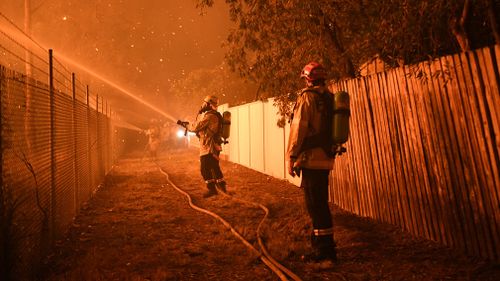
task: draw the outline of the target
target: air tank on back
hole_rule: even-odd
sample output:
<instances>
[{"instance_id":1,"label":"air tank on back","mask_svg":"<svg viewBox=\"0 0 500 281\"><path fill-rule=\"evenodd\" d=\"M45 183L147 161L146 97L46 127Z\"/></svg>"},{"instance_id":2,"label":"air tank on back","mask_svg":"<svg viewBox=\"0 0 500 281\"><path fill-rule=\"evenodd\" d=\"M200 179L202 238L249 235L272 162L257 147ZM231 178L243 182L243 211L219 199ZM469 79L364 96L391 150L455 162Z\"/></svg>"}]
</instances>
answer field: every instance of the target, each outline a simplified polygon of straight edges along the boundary
<instances>
[{"instance_id":1,"label":"air tank on back","mask_svg":"<svg viewBox=\"0 0 500 281\"><path fill-rule=\"evenodd\" d=\"M349 130L350 106L350 99L348 93L344 91L340 91L335 93L333 99L333 104L332 136L332 140L334 144L343 144L348 140Z\"/></svg>"},{"instance_id":2,"label":"air tank on back","mask_svg":"<svg viewBox=\"0 0 500 281\"><path fill-rule=\"evenodd\" d=\"M224 143L227 143L227 140L230 136L231 115L231 112L227 111L224 111L222 117L223 117L222 124L222 131L221 136L224 140Z\"/></svg>"}]
</instances>

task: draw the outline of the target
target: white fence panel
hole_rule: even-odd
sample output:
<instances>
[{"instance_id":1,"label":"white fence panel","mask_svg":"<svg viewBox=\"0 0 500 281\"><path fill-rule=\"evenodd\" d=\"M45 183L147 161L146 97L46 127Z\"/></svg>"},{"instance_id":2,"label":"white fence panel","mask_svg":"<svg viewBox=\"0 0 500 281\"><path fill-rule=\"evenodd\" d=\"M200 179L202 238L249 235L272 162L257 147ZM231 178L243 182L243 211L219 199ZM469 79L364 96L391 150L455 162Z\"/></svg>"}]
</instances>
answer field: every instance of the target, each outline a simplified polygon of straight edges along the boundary
<instances>
[{"instance_id":1,"label":"white fence panel","mask_svg":"<svg viewBox=\"0 0 500 281\"><path fill-rule=\"evenodd\" d=\"M247 167L251 167L250 164L250 122L249 105L238 106L238 133L239 155L239 164L243 165Z\"/></svg>"},{"instance_id":2,"label":"white fence panel","mask_svg":"<svg viewBox=\"0 0 500 281\"><path fill-rule=\"evenodd\" d=\"M289 128L289 123L283 128L278 128L277 123L279 116L277 108L273 106L273 102L271 98L268 102L256 102L229 108L221 106L219 112L226 110L232 113L230 144L223 150L227 153L229 161L251 168L277 178L286 179L296 185L300 185L300 177L291 178L287 173L285 160L286 146L288 140Z\"/></svg>"},{"instance_id":3,"label":"white fence panel","mask_svg":"<svg viewBox=\"0 0 500 281\"><path fill-rule=\"evenodd\" d=\"M249 110L249 125L250 157L250 167L255 170L262 172L266 171L265 170L264 155L264 117L263 102L256 102L248 104Z\"/></svg>"},{"instance_id":4,"label":"white fence panel","mask_svg":"<svg viewBox=\"0 0 500 281\"><path fill-rule=\"evenodd\" d=\"M238 108L236 107L232 107L234 108L229 108L228 111L231 112L231 135L229 141L229 146L227 150L229 153L228 157L229 161L231 161L235 163L239 163L239 132L238 134L239 128L239 121Z\"/></svg>"},{"instance_id":5,"label":"white fence panel","mask_svg":"<svg viewBox=\"0 0 500 281\"><path fill-rule=\"evenodd\" d=\"M268 102L264 103L264 116L265 114L264 123L264 134L265 152L264 156L265 162L265 173L274 177L283 179L285 176L285 171L284 154L285 150L284 133L284 129L277 126L277 122L279 117L277 108L273 106L272 99Z\"/></svg>"}]
</instances>

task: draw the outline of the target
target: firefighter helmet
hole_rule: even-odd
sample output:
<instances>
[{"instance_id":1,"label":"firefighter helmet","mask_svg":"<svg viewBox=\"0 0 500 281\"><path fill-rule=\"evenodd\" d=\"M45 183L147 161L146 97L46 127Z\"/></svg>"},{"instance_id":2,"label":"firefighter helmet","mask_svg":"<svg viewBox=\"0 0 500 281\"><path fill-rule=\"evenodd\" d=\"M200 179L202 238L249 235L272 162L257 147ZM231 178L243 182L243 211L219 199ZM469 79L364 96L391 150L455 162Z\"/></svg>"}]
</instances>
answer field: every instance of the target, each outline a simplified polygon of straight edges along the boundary
<instances>
[{"instance_id":1,"label":"firefighter helmet","mask_svg":"<svg viewBox=\"0 0 500 281\"><path fill-rule=\"evenodd\" d=\"M216 96L212 95L209 95L205 97L204 102L208 103L214 106L218 106L218 98Z\"/></svg>"},{"instance_id":2,"label":"firefighter helmet","mask_svg":"<svg viewBox=\"0 0 500 281\"><path fill-rule=\"evenodd\" d=\"M314 61L309 63L303 68L300 78L304 78L308 81L326 80L326 71L324 67L320 64Z\"/></svg>"}]
</instances>

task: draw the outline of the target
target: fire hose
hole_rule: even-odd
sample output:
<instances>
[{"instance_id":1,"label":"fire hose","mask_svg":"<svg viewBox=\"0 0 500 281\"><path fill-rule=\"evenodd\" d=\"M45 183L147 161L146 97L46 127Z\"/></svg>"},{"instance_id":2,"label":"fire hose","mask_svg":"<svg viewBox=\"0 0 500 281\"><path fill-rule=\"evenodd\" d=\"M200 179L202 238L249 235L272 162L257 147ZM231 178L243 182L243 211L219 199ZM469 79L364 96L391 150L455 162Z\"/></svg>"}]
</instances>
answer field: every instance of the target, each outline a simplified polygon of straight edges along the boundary
<instances>
[{"instance_id":1,"label":"fire hose","mask_svg":"<svg viewBox=\"0 0 500 281\"><path fill-rule=\"evenodd\" d=\"M193 203L190 195L186 192L174 184L170 179L168 174L157 164L160 171L166 178L167 182L179 192L187 197L189 205L193 209L211 216L217 219L225 226L252 252L259 257L259 259L277 275L282 281L289 280L288 277L295 281L302 281L299 277L287 268L275 260L268 252L265 247L260 235L260 229L268 215L269 211L266 207L261 204L237 198L224 193L224 196L243 203L252 205L260 208L266 213L259 224L257 230L257 235L259 246L261 251L257 250L254 246L243 237L224 219L215 213L197 206Z\"/></svg>"}]
</instances>

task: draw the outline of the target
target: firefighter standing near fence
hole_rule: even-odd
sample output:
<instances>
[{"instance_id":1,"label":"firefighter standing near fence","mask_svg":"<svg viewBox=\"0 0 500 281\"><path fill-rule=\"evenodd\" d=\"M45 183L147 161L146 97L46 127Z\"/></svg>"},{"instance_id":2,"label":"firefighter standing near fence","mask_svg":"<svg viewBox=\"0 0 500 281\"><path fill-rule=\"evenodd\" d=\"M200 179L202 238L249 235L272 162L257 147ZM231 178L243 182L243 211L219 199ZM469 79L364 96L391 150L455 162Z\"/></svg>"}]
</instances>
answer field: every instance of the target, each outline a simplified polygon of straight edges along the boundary
<instances>
[{"instance_id":1,"label":"firefighter standing near fence","mask_svg":"<svg viewBox=\"0 0 500 281\"><path fill-rule=\"evenodd\" d=\"M301 74L306 83L306 87L300 91L298 98L293 110L287 153L288 167L288 173L293 176L302 174L301 188L304 192L305 204L313 225L311 236L312 253L306 255L302 258L306 261L331 263L336 260L336 251L333 233L333 223L328 201L328 192L329 174L333 166L335 153L332 152L331 140L332 126L332 95L326 86L326 71L319 63L311 62L304 67Z\"/></svg>"},{"instance_id":2,"label":"firefighter standing near fence","mask_svg":"<svg viewBox=\"0 0 500 281\"><path fill-rule=\"evenodd\" d=\"M220 191L226 193L226 184L219 163L219 156L222 149L222 140L220 134L220 130L223 122L222 117L217 111L218 99L216 96L210 95L204 98L199 114L202 114L201 120L188 127L189 131L196 133L200 141L200 153L201 173L204 180L205 180L208 191L203 195L205 198L213 196L218 194L216 187L218 187ZM179 121L178 124L183 122Z\"/></svg>"}]
</instances>

